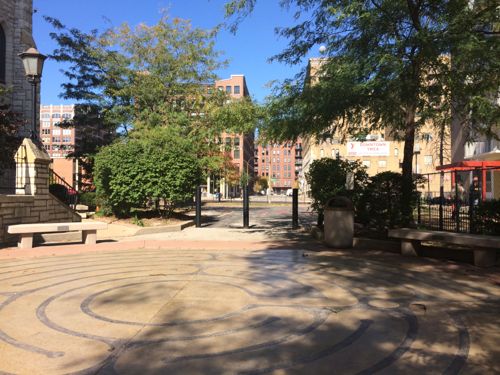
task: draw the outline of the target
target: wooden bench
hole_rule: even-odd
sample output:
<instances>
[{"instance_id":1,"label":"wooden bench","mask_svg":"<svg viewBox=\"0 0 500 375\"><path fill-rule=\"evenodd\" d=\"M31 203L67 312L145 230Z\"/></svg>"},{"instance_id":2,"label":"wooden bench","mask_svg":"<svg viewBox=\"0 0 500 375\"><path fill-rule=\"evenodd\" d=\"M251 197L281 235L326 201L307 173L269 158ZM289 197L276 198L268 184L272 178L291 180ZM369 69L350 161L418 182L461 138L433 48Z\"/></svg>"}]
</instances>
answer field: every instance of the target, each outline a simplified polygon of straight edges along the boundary
<instances>
[{"instance_id":1,"label":"wooden bench","mask_svg":"<svg viewBox=\"0 0 500 375\"><path fill-rule=\"evenodd\" d=\"M389 230L389 237L401 239L401 254L407 256L417 256L421 241L432 241L458 245L471 247L474 253L474 265L481 267L487 267L494 266L496 261L496 255L497 249L500 249L500 237L494 236L481 235L458 233L438 231L420 230L405 228Z\"/></svg>"},{"instance_id":2,"label":"wooden bench","mask_svg":"<svg viewBox=\"0 0 500 375\"><path fill-rule=\"evenodd\" d=\"M69 232L70 231L82 231L82 239L85 244L96 244L96 234L97 230L107 229L107 224L100 222L91 222L87 221L85 222L48 223L21 224L13 225L9 225L7 228L7 232L11 234L19 234L20 238L18 244L19 248L27 249L33 247L33 237L35 233Z\"/></svg>"}]
</instances>

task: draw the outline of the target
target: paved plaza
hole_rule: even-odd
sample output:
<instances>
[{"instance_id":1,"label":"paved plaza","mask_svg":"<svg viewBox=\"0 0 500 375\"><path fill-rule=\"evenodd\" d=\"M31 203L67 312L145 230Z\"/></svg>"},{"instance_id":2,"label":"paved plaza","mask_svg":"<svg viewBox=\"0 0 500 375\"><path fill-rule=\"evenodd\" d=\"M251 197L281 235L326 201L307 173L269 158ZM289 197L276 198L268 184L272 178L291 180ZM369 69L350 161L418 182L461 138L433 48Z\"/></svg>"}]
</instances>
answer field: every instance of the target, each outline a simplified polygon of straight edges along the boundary
<instances>
[{"instance_id":1,"label":"paved plaza","mask_svg":"<svg viewBox=\"0 0 500 375\"><path fill-rule=\"evenodd\" d=\"M395 254L361 250L312 252L300 250L239 249L237 240L223 249L197 250L194 242L182 249L173 242L167 248L160 242L146 241L141 249L132 242L121 242L115 249L104 243L92 249L73 251L64 246L54 253L38 247L39 257L0 258L0 373L31 374L307 374L491 374L500 372L500 284L497 269L481 270L472 266L422 258L405 258Z\"/></svg>"}]
</instances>

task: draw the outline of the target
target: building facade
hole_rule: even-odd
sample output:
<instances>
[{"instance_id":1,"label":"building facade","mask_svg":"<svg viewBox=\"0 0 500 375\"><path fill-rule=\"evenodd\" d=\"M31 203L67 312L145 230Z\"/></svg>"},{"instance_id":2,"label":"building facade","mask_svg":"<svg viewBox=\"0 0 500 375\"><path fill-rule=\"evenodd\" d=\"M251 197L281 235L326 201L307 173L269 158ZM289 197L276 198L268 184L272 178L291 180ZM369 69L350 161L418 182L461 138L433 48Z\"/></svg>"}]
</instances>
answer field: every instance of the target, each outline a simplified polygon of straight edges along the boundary
<instances>
[{"instance_id":1,"label":"building facade","mask_svg":"<svg viewBox=\"0 0 500 375\"><path fill-rule=\"evenodd\" d=\"M205 191L208 196L212 196L219 192L223 198L232 198L241 196L241 190L239 184L239 177L244 173L248 173L252 178L254 171L254 134L240 134L223 132L220 136L221 147L231 165L224 171L220 174L214 174L208 177ZM230 78L218 80L215 83L216 89L226 92L232 100L240 100L250 96L244 75L231 75Z\"/></svg>"},{"instance_id":2,"label":"building facade","mask_svg":"<svg viewBox=\"0 0 500 375\"><path fill-rule=\"evenodd\" d=\"M26 79L23 64L19 54L32 47L36 47L32 34L32 15L33 11L32 0L0 0L0 84L8 90L5 96L0 99L4 102L0 104L8 104L11 110L21 115L24 124L19 128L18 133L20 138L29 136L32 125L33 112L33 103L32 86Z\"/></svg>"},{"instance_id":3,"label":"building facade","mask_svg":"<svg viewBox=\"0 0 500 375\"><path fill-rule=\"evenodd\" d=\"M287 142L282 144L259 144L255 149L255 176L267 179L269 187L274 194L285 194L290 188L299 187L297 182L302 168L302 140L299 138L295 143L291 142Z\"/></svg>"},{"instance_id":4,"label":"building facade","mask_svg":"<svg viewBox=\"0 0 500 375\"><path fill-rule=\"evenodd\" d=\"M47 152L52 160L52 170L70 185L74 187L77 177L77 166L76 160L66 157L74 151L76 136L74 128L62 128L58 126L61 121L70 120L74 117L75 105L41 105L40 110L40 123L39 136L44 148Z\"/></svg>"}]
</instances>

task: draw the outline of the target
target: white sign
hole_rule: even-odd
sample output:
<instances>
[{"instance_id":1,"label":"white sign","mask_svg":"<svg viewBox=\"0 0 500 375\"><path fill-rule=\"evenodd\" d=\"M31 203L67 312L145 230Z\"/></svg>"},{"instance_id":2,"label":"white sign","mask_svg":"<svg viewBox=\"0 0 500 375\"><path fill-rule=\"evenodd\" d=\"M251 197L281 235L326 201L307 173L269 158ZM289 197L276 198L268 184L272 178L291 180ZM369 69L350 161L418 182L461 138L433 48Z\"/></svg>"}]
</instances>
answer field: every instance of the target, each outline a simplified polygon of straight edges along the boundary
<instances>
[{"instance_id":1,"label":"white sign","mask_svg":"<svg viewBox=\"0 0 500 375\"><path fill-rule=\"evenodd\" d=\"M390 142L370 142L347 142L347 156L390 156Z\"/></svg>"}]
</instances>

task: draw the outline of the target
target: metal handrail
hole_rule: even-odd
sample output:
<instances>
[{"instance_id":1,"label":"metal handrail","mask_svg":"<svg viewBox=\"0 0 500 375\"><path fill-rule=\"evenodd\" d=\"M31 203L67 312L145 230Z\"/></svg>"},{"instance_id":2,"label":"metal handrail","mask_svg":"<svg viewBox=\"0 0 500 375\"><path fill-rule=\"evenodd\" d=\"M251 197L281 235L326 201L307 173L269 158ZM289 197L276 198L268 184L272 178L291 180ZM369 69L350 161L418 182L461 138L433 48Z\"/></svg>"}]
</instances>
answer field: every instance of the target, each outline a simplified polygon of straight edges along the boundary
<instances>
[{"instance_id":1,"label":"metal handrail","mask_svg":"<svg viewBox=\"0 0 500 375\"><path fill-rule=\"evenodd\" d=\"M52 185L56 184L65 187L64 191L62 190L56 190L54 189L51 193L69 206L74 210L76 210L76 206L79 201L79 195L77 191L68 183L64 179L64 178L57 174L53 169L49 169L49 184Z\"/></svg>"}]
</instances>

